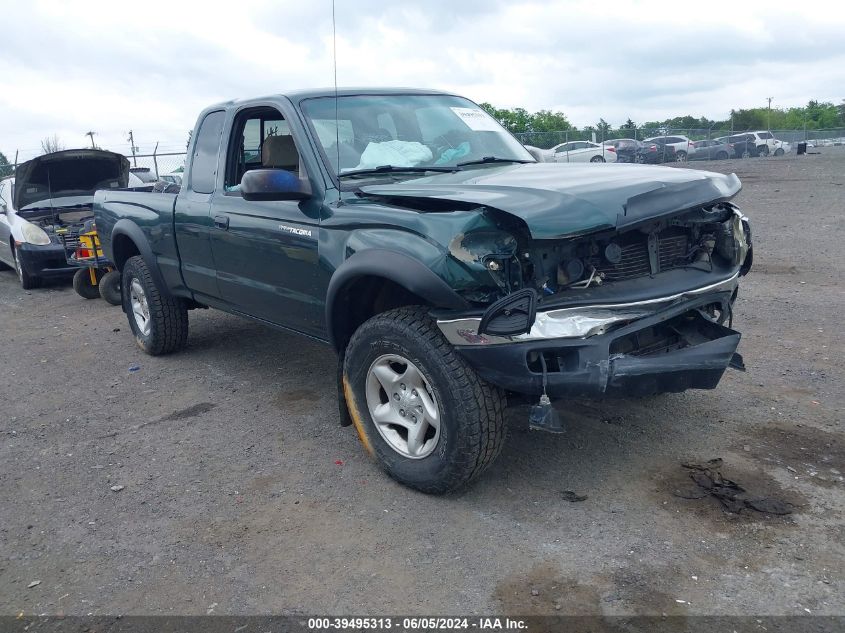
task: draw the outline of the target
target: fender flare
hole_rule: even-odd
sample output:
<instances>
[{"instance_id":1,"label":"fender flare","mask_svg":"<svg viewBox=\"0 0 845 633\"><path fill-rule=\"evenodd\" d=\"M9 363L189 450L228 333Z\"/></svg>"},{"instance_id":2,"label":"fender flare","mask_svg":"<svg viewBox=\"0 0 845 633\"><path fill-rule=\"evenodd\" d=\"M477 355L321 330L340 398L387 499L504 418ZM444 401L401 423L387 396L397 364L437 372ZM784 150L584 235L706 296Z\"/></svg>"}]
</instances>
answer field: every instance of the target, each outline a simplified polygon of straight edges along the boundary
<instances>
[{"instance_id":1,"label":"fender flare","mask_svg":"<svg viewBox=\"0 0 845 633\"><path fill-rule=\"evenodd\" d=\"M326 304L326 322L329 341L335 349L339 350L339 343L335 337L336 326L335 317L336 302L344 287L361 277L379 277L393 282L425 300L433 306L446 309L465 310L471 307L446 282L420 261L402 253L383 249L370 249L354 253L335 270L328 285Z\"/></svg>"},{"instance_id":2,"label":"fender flare","mask_svg":"<svg viewBox=\"0 0 845 633\"><path fill-rule=\"evenodd\" d=\"M156 258L152 250L148 240L142 229L132 221L126 218L117 221L112 230L109 242L111 247L110 257L117 267L117 263L114 259L114 239L119 236L124 236L130 239L134 243L147 266L159 291L164 294L170 296L170 292L162 277L156 262ZM120 268L122 273L122 264Z\"/></svg>"}]
</instances>

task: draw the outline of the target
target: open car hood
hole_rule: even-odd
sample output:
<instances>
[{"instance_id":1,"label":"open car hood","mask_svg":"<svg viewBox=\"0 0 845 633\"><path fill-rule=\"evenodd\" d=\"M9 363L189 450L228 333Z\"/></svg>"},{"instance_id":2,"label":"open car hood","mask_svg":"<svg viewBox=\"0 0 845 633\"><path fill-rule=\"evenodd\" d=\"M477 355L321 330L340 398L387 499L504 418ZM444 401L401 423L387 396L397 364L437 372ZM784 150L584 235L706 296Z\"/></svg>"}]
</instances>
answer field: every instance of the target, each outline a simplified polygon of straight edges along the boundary
<instances>
[{"instance_id":1,"label":"open car hood","mask_svg":"<svg viewBox=\"0 0 845 633\"><path fill-rule=\"evenodd\" d=\"M74 198L73 205L93 202L94 192L99 189L124 188L128 186L129 170L129 160L122 155L104 150L88 149L76 149L46 154L22 164L15 170L14 207L20 211L43 206L62 206L60 199Z\"/></svg>"},{"instance_id":2,"label":"open car hood","mask_svg":"<svg viewBox=\"0 0 845 633\"><path fill-rule=\"evenodd\" d=\"M740 192L741 184L737 176L685 169L624 164L586 165L530 163L468 170L426 177L394 184L364 185L360 189L366 196L389 199L400 206L403 200L433 199L494 208L522 219L535 239L570 237L607 229L624 229L684 210L728 200Z\"/></svg>"}]
</instances>

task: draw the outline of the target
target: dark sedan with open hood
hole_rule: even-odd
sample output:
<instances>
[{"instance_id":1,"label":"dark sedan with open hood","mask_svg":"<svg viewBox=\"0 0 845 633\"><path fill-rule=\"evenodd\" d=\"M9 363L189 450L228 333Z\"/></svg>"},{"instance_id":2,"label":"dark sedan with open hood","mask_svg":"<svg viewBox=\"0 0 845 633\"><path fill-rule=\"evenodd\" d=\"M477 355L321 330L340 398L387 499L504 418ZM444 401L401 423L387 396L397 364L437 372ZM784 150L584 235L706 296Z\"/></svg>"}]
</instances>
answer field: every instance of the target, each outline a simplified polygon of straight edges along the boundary
<instances>
[{"instance_id":1,"label":"dark sedan with open hood","mask_svg":"<svg viewBox=\"0 0 845 633\"><path fill-rule=\"evenodd\" d=\"M18 166L13 177L0 181L0 261L15 269L24 288L34 288L45 278L71 274L78 269L68 266L67 254L75 249L78 243L78 235L93 223L92 205L95 191L100 189L126 188L129 178L129 160L120 154L96 149L76 149L43 155Z\"/></svg>"},{"instance_id":2,"label":"dark sedan with open hood","mask_svg":"<svg viewBox=\"0 0 845 633\"><path fill-rule=\"evenodd\" d=\"M208 305L329 343L339 354L337 381L342 422L354 424L363 444L393 478L426 492L450 491L477 476L497 455L505 438L503 408L508 400L531 399L531 428L553 432L563 430L550 404L551 398L644 394L714 388L728 366L743 367L732 319L739 280L751 266L750 224L731 201L741 188L736 176L630 164L542 164L479 106L459 96L427 90L349 90L294 93L220 104L202 112L195 127L180 193L97 192L94 211L106 255L122 272L123 303L135 342L149 354L171 353L186 345L189 309ZM315 388L335 393L334 381L315 376Z\"/></svg>"}]
</instances>

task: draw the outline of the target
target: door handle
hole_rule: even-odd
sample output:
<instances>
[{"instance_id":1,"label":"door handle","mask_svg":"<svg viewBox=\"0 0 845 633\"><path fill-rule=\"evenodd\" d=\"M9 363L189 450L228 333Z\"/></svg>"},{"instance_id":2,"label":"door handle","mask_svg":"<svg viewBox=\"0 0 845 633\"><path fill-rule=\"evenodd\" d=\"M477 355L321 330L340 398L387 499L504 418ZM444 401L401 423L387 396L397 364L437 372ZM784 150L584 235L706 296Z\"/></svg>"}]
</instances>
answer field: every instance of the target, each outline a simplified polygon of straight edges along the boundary
<instances>
[{"instance_id":1,"label":"door handle","mask_svg":"<svg viewBox=\"0 0 845 633\"><path fill-rule=\"evenodd\" d=\"M214 226L217 228L224 229L224 230L229 228L229 216L219 215L214 217Z\"/></svg>"}]
</instances>

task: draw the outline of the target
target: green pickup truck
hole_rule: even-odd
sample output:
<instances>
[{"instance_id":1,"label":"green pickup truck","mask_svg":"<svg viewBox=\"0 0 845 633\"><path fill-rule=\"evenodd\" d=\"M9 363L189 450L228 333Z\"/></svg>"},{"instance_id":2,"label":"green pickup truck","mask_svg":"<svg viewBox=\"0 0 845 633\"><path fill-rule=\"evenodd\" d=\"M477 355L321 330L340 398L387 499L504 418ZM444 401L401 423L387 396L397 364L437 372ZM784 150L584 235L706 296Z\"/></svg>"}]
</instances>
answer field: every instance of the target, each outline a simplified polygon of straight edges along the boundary
<instances>
[{"instance_id":1,"label":"green pickup truck","mask_svg":"<svg viewBox=\"0 0 845 633\"><path fill-rule=\"evenodd\" d=\"M739 279L751 267L752 251L749 222L730 201L741 189L737 177L692 170L624 164L548 164L540 162L478 105L460 96L433 91L372 89L307 91L224 103L204 109L196 123L181 189L176 192L97 191L94 211L105 254L121 270L123 307L138 345L149 354L167 354L186 346L189 309L211 306L330 344L340 356L337 376L341 423L354 425L366 450L399 482L426 492L441 493L460 487L481 473L500 452L506 433L503 410L508 403L529 400L533 428L561 431L549 400L713 389L728 366L743 367L736 350L740 336L731 327Z\"/></svg>"}]
</instances>

